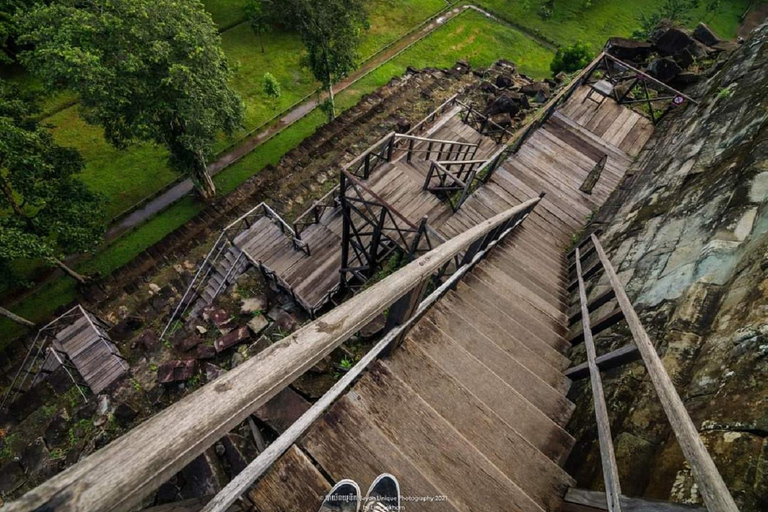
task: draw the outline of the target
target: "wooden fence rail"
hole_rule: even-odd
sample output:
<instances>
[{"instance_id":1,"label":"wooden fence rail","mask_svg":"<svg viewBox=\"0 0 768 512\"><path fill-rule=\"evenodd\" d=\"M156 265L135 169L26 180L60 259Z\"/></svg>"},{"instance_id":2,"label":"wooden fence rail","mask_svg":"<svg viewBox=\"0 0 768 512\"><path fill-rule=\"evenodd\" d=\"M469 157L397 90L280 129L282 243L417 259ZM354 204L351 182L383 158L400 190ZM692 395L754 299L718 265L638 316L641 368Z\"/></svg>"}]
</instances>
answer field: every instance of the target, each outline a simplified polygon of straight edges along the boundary
<instances>
[{"instance_id":1,"label":"wooden fence rail","mask_svg":"<svg viewBox=\"0 0 768 512\"><path fill-rule=\"evenodd\" d=\"M535 198L486 220L441 245L309 324L164 410L118 439L24 495L17 501L7 504L9 512L44 510L67 512L87 510L106 512L131 510L143 499L306 371L396 302L417 287L462 251L474 255L492 242L491 238L534 207L541 199Z\"/></svg>"},{"instance_id":2,"label":"wooden fence rail","mask_svg":"<svg viewBox=\"0 0 768 512\"><path fill-rule=\"evenodd\" d=\"M738 512L737 507L717 468L702 441L653 344L643 326L597 236L593 234L575 249L574 253L583 328L583 336L587 350L587 364L592 381L604 473L606 478L606 490L607 510L614 512L620 510L622 499L619 488L618 476L615 472L615 462L610 455L613 450L607 416L599 407L603 394L602 386L599 376L599 367L593 343L589 317L590 311L585 290L584 277L581 266L582 251L590 241L598 257L600 268L607 276L622 314L632 334L634 342L685 457L691 468L700 493L709 512ZM625 346L617 356L630 360L627 356L631 349Z\"/></svg>"}]
</instances>

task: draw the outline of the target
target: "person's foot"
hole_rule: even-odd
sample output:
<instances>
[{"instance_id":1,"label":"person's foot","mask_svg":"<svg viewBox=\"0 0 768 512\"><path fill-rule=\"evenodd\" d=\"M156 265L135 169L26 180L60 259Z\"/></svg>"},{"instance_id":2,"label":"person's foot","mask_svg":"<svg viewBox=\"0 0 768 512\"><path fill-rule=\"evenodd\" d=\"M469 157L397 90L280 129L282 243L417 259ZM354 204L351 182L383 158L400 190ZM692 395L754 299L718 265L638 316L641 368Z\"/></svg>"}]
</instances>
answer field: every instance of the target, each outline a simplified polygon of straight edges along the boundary
<instances>
[{"instance_id":1,"label":"person's foot","mask_svg":"<svg viewBox=\"0 0 768 512\"><path fill-rule=\"evenodd\" d=\"M326 496L318 512L359 512L361 492L357 483L351 480L346 479L338 482L329 492Z\"/></svg>"},{"instance_id":2,"label":"person's foot","mask_svg":"<svg viewBox=\"0 0 768 512\"><path fill-rule=\"evenodd\" d=\"M400 510L400 488L397 479L391 474L384 473L376 478L370 487L364 501L364 512L388 512Z\"/></svg>"}]
</instances>

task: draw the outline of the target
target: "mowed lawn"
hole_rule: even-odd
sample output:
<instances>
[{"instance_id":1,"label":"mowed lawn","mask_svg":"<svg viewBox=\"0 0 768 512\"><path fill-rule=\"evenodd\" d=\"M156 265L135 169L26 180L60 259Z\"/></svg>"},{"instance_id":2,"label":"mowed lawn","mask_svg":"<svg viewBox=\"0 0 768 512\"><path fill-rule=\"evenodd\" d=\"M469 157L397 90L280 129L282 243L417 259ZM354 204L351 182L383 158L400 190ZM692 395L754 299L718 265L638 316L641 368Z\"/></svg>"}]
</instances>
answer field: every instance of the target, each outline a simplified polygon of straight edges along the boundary
<instances>
[{"instance_id":1,"label":"mowed lawn","mask_svg":"<svg viewBox=\"0 0 768 512\"><path fill-rule=\"evenodd\" d=\"M615 36L629 37L639 26L638 19L641 13L648 15L658 10L665 0L591 0L589 7L587 0L556 0L552 16L546 20L539 15L540 8L547 0L530 0L526 2L503 0L474 0L474 3L558 45L572 44L576 42L585 42L591 45L596 51L602 48L608 38ZM730 39L735 38L740 22L740 16L750 4L750 0L723 0L719 11L713 15L706 14L704 6L705 2L691 15L691 25L695 26L700 20L705 22L723 37Z\"/></svg>"}]
</instances>

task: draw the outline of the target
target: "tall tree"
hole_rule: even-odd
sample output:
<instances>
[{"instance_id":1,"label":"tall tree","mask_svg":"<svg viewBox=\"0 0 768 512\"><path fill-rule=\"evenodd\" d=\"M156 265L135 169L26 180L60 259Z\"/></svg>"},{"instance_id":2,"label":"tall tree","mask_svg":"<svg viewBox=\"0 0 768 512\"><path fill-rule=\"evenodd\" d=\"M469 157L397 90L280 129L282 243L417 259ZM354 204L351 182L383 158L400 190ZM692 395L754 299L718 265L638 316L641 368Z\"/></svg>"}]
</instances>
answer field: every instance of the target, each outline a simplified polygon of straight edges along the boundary
<instances>
[{"instance_id":1,"label":"tall tree","mask_svg":"<svg viewBox=\"0 0 768 512\"><path fill-rule=\"evenodd\" d=\"M296 7L297 25L307 53L303 61L328 92L327 111L331 121L335 116L335 106L333 85L355 68L359 57L358 52L362 30L368 27L366 14L363 0L298 0Z\"/></svg>"},{"instance_id":2,"label":"tall tree","mask_svg":"<svg viewBox=\"0 0 768 512\"><path fill-rule=\"evenodd\" d=\"M213 153L213 145L221 132L230 133L241 125L244 110L241 99L229 86L230 71L222 49L217 28L199 0L63 0L52 5L35 7L20 20L21 40L34 49L20 53L20 60L52 86L69 88L79 94L88 121L103 126L107 140L117 147L124 147L134 140L153 141L169 149L171 166L190 177L202 197L208 199L215 195L215 187L207 169L207 161Z\"/></svg>"},{"instance_id":3,"label":"tall tree","mask_svg":"<svg viewBox=\"0 0 768 512\"><path fill-rule=\"evenodd\" d=\"M18 280L12 264L18 260L39 259L58 266L73 278L84 283L85 278L67 266L61 259L63 255L88 251L100 241L104 231L103 216L101 212L101 198L90 191L75 175L83 169L83 160L75 150L57 145L49 131L39 125L32 117L38 112L33 102L13 87L0 83L0 210L3 214L0 218L0 272L6 281Z\"/></svg>"},{"instance_id":4,"label":"tall tree","mask_svg":"<svg viewBox=\"0 0 768 512\"><path fill-rule=\"evenodd\" d=\"M248 20L252 30L257 37L258 37L262 53L265 53L265 50L263 40L263 34L271 30L272 14L267 7L264 0L248 0L245 7Z\"/></svg>"}]
</instances>

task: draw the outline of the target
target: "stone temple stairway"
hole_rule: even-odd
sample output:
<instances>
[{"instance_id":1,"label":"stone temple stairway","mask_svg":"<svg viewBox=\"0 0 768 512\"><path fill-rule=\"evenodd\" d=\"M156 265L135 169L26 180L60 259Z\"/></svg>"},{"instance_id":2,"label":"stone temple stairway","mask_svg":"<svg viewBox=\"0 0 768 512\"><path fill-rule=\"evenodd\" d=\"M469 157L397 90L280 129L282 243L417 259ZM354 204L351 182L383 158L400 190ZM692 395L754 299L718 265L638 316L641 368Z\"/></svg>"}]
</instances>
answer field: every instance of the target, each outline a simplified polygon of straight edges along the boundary
<instances>
[{"instance_id":1,"label":"stone temple stairway","mask_svg":"<svg viewBox=\"0 0 768 512\"><path fill-rule=\"evenodd\" d=\"M593 209L604 203L652 132L650 121L607 100L601 104L582 101L585 90L581 88L468 198L458 211L432 217L431 225L448 239L493 216L546 192L531 215L422 317L390 357L378 361L251 489L249 497L258 511L299 510L312 511L334 482L348 477L367 484L382 472L391 472L400 478L403 496L421 498L405 502L407 510L494 511L557 511L567 488L575 483L561 467L575 442L564 429L575 406L565 398L571 383L562 373L570 364L567 354L568 275L565 249ZM590 195L578 188L605 153L609 156L599 181ZM600 136L589 130L594 123L607 126ZM621 137L616 131L632 125ZM410 166L409 173L419 172L418 166ZM567 114L578 110L576 120Z\"/></svg>"}]
</instances>

